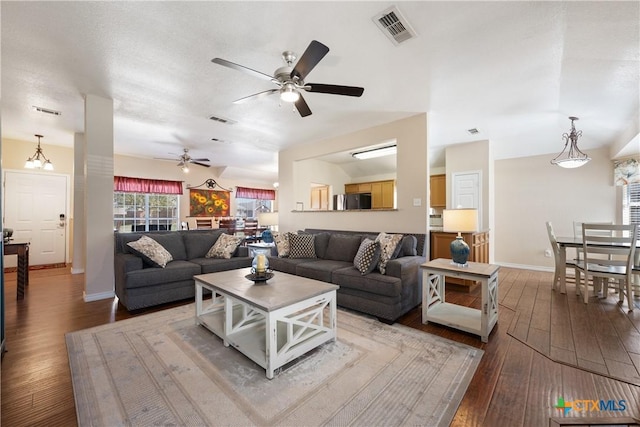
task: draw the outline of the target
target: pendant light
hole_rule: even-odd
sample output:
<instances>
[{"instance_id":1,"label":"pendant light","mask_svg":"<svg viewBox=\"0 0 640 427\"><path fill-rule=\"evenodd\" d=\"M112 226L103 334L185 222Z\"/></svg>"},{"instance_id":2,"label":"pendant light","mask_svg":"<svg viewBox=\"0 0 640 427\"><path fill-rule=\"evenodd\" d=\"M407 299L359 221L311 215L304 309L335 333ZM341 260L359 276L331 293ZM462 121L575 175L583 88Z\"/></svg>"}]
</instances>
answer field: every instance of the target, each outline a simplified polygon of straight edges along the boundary
<instances>
[{"instance_id":1,"label":"pendant light","mask_svg":"<svg viewBox=\"0 0 640 427\"><path fill-rule=\"evenodd\" d=\"M24 167L27 169L43 169L51 172L54 168L52 162L46 158L41 149L40 140L43 136L38 134L34 135L38 138L38 144L35 152L33 156L28 158L26 162Z\"/></svg>"},{"instance_id":2,"label":"pendant light","mask_svg":"<svg viewBox=\"0 0 640 427\"><path fill-rule=\"evenodd\" d=\"M577 144L578 138L582 135L582 131L576 131L573 121L580 120L576 117L568 117L571 121L571 129L569 133L564 133L563 138L565 141L565 145L563 151L555 158L550 162L564 168L576 168L584 165L592 159L580 150L578 149Z\"/></svg>"}]
</instances>

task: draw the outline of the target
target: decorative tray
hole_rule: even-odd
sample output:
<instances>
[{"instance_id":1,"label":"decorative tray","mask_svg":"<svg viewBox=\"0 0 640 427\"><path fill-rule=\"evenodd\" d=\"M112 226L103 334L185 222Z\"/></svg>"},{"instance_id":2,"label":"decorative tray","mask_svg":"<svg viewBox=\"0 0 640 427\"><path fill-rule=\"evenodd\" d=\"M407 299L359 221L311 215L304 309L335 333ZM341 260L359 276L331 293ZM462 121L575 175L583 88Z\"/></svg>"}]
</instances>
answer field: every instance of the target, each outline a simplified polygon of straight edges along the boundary
<instances>
[{"instance_id":1,"label":"decorative tray","mask_svg":"<svg viewBox=\"0 0 640 427\"><path fill-rule=\"evenodd\" d=\"M261 282L265 282L273 277L274 277L274 273L270 272L266 272L265 276L259 277L254 273L249 274L244 277L248 279L257 283Z\"/></svg>"}]
</instances>

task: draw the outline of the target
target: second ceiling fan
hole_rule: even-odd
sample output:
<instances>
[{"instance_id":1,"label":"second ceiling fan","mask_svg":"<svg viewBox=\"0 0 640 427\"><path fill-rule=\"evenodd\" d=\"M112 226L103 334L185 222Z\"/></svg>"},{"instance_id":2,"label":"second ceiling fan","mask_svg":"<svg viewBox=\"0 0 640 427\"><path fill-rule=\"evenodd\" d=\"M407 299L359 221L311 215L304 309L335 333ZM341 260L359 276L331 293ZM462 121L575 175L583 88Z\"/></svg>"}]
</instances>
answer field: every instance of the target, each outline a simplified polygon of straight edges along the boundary
<instances>
[{"instance_id":1,"label":"second ceiling fan","mask_svg":"<svg viewBox=\"0 0 640 427\"><path fill-rule=\"evenodd\" d=\"M302 117L310 116L312 113L301 93L301 91L360 97L365 88L359 87L314 83L305 83L304 79L309 73L324 57L330 49L320 42L313 40L295 65L293 64L297 58L293 52L289 51L283 52L282 57L286 65L277 69L272 76L220 58L211 59L214 63L247 73L262 79L270 81L276 84L278 88L257 93L234 101L234 103L240 103L278 93L282 101L294 103L297 110Z\"/></svg>"}]
</instances>

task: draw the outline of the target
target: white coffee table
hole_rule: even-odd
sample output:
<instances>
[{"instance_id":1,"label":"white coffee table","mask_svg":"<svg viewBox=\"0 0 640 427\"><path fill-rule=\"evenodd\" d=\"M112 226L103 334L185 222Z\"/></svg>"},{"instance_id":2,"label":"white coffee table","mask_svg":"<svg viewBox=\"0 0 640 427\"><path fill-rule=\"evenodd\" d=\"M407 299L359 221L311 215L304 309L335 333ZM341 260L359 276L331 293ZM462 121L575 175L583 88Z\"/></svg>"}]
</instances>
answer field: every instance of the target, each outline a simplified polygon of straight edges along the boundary
<instances>
[{"instance_id":1,"label":"white coffee table","mask_svg":"<svg viewBox=\"0 0 640 427\"><path fill-rule=\"evenodd\" d=\"M248 268L195 276L196 306L196 323L202 325L221 338L225 346L232 346L266 370L267 378L272 379L276 369L326 342L336 340L337 330L336 291L340 286L275 271L273 278L264 283L256 284L244 277L251 272ZM203 288L212 291L212 299L203 300Z\"/></svg>"}]
</instances>

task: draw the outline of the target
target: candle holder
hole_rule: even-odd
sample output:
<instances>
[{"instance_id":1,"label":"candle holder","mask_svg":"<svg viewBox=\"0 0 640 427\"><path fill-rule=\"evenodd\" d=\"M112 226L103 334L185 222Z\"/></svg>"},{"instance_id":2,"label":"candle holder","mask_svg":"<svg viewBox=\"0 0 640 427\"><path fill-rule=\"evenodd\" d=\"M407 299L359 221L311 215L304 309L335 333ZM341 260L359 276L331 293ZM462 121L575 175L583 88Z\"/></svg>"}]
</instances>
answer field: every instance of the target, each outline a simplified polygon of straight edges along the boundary
<instances>
[{"instance_id":1,"label":"candle holder","mask_svg":"<svg viewBox=\"0 0 640 427\"><path fill-rule=\"evenodd\" d=\"M269 263L267 255L270 253L270 248L255 248L254 251L254 257L252 261L251 274L245 276L246 278L255 282L265 282L269 279L273 277L273 272L269 268Z\"/></svg>"}]
</instances>

